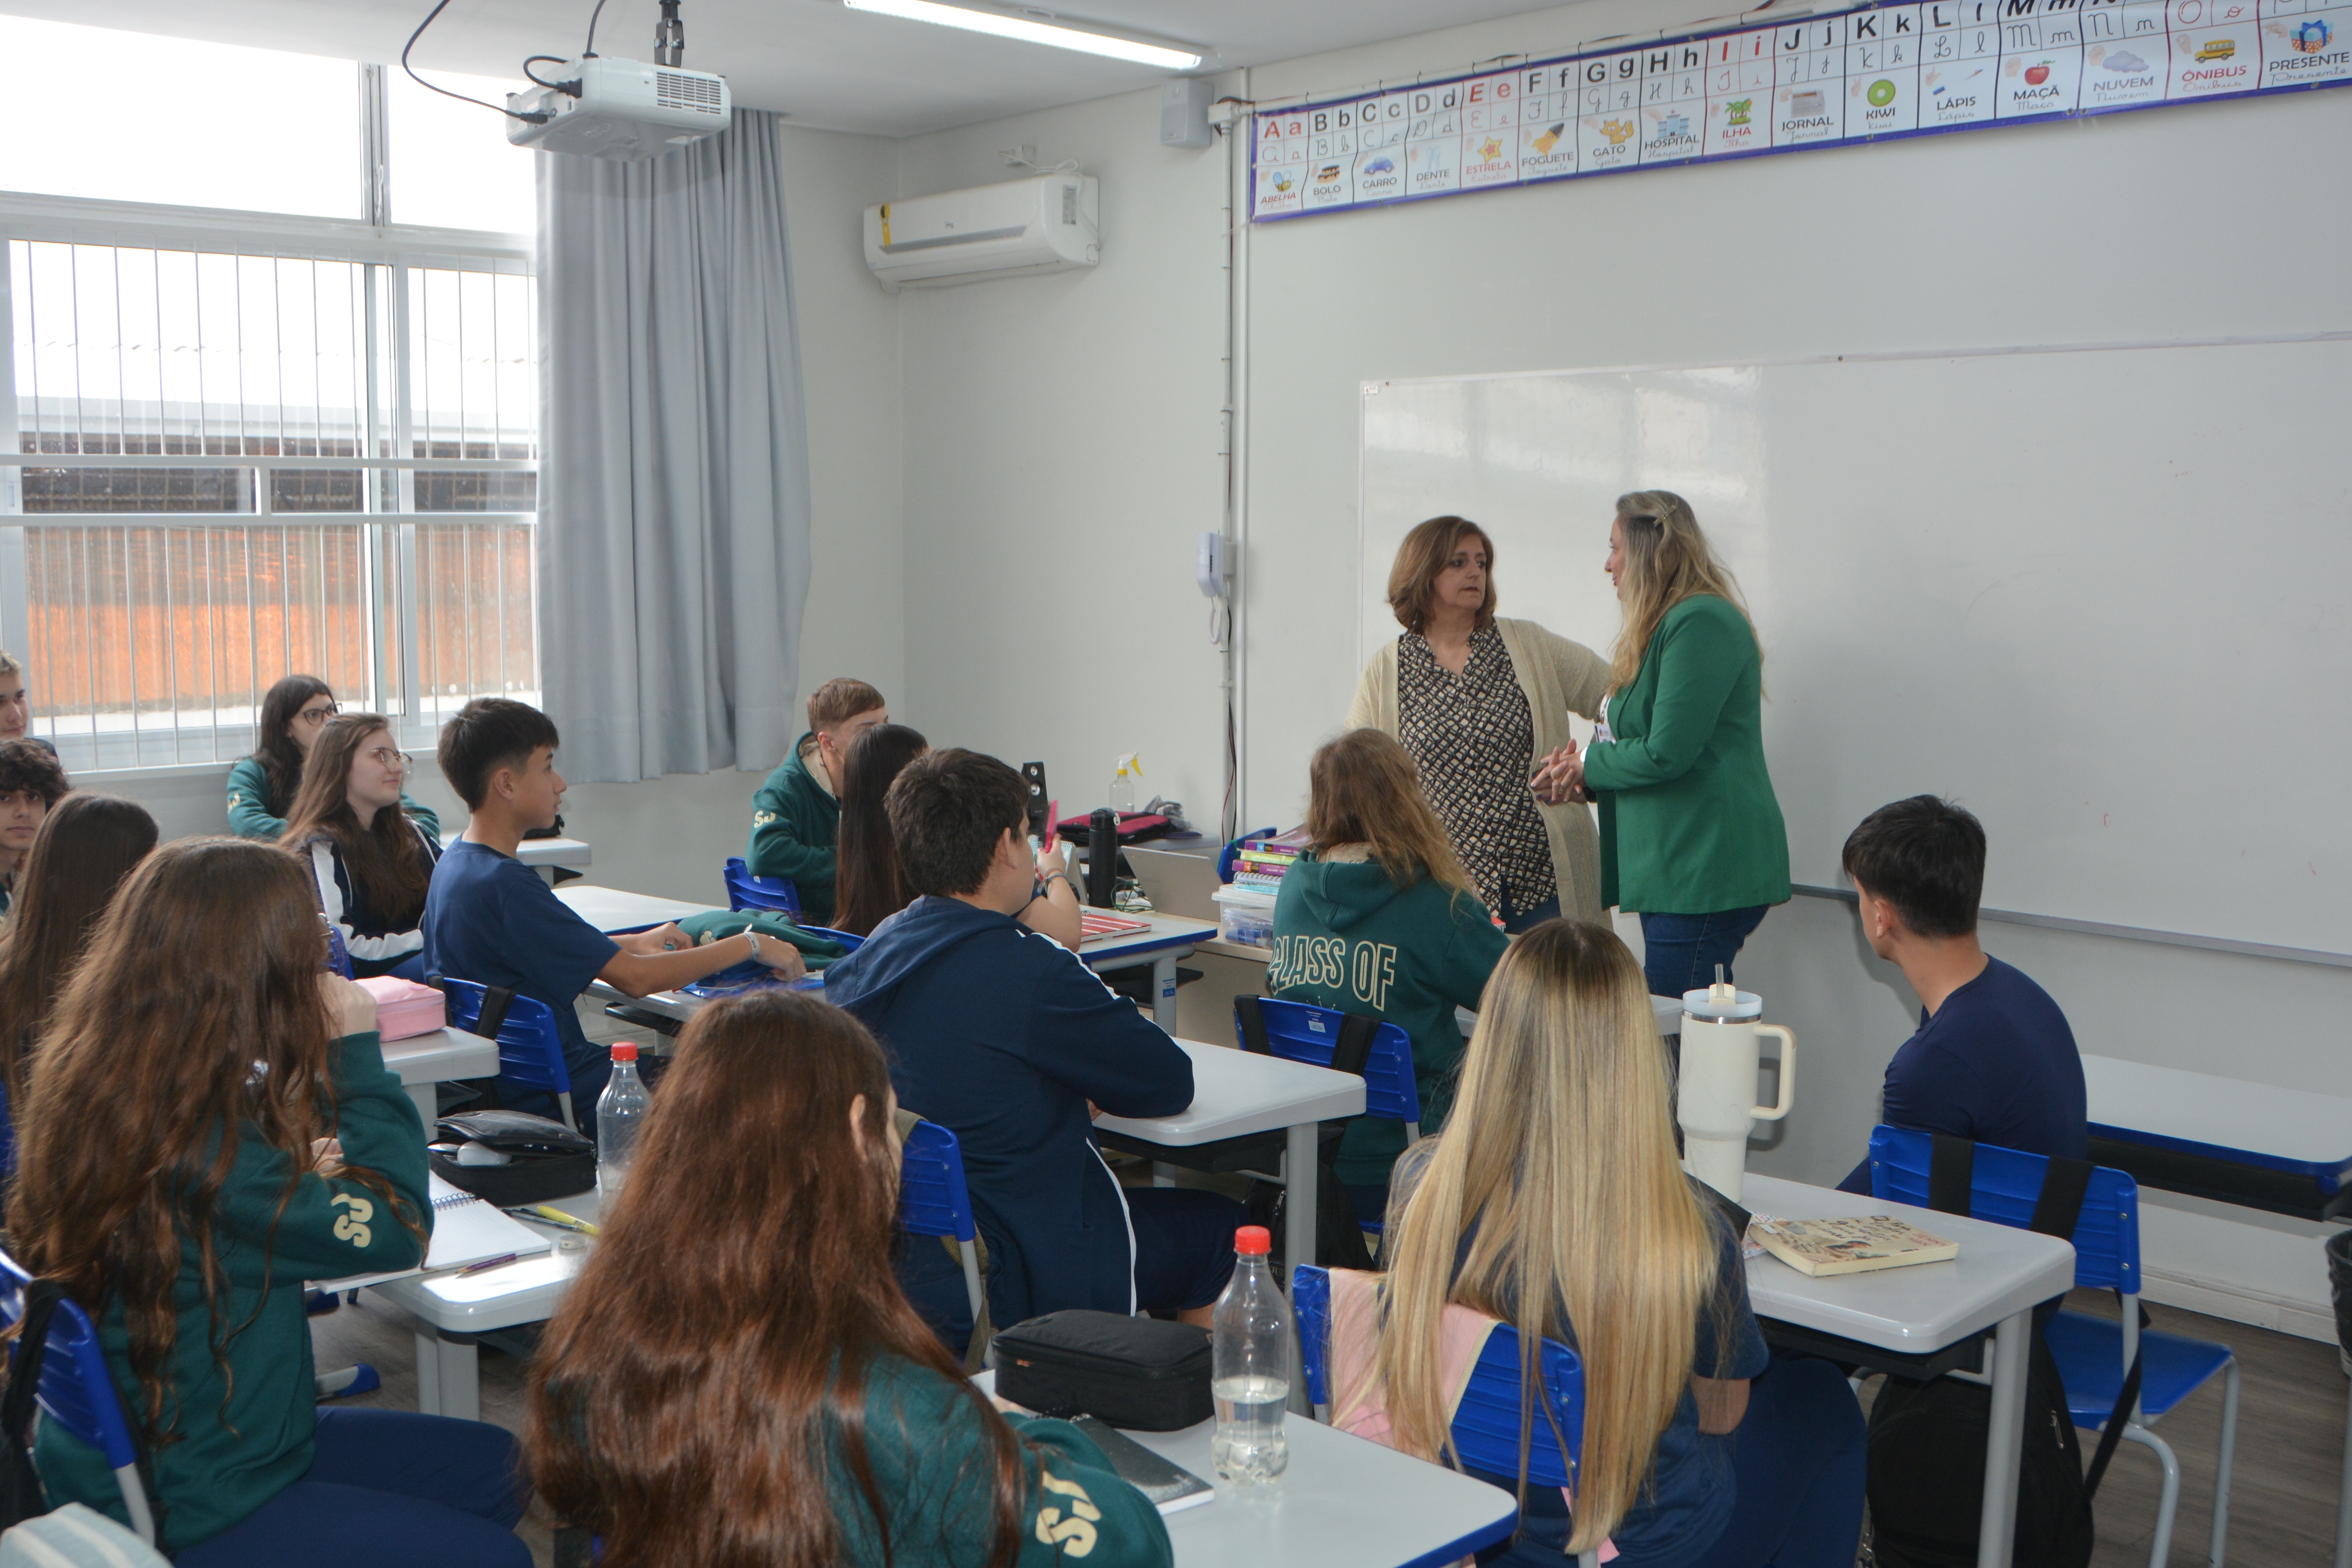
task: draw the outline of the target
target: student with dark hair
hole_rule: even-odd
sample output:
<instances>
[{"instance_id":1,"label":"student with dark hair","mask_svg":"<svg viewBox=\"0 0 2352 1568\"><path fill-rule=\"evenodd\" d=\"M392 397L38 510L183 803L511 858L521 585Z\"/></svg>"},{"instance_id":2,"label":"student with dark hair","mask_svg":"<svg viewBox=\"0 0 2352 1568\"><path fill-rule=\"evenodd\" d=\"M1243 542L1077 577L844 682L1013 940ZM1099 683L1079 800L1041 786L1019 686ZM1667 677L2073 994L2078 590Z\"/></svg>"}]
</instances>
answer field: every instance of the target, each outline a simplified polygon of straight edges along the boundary
<instances>
[{"instance_id":1,"label":"student with dark hair","mask_svg":"<svg viewBox=\"0 0 2352 1568\"><path fill-rule=\"evenodd\" d=\"M107 795L74 794L63 799L43 822L20 870L21 891L5 931L0 931L0 1082L11 1114L22 1104L32 1048L121 880L158 842L158 826L137 803Z\"/></svg>"},{"instance_id":2,"label":"student with dark hair","mask_svg":"<svg viewBox=\"0 0 2352 1568\"><path fill-rule=\"evenodd\" d=\"M853 1016L812 997L770 992L712 1003L688 1024L646 1123L628 1187L602 1215L604 1236L540 1342L525 1442L538 1485L565 1518L597 1533L604 1568L870 1568L993 1564L1000 1568L1166 1568L1171 1547L1157 1511L1077 1429L1061 1421L996 1413L923 1326L887 1266L896 1226L900 1147L884 1054Z\"/></svg>"},{"instance_id":3,"label":"student with dark hair","mask_svg":"<svg viewBox=\"0 0 2352 1568\"><path fill-rule=\"evenodd\" d=\"M373 713L341 714L327 721L310 749L280 843L303 858L317 885L321 911L340 930L356 977L389 974L421 982L425 976L420 923L430 879L443 852L437 837L408 816L402 805L404 784L415 760L398 749L387 717Z\"/></svg>"},{"instance_id":4,"label":"student with dark hair","mask_svg":"<svg viewBox=\"0 0 2352 1568\"><path fill-rule=\"evenodd\" d=\"M860 732L889 721L884 697L874 686L858 679L839 677L820 686L806 704L810 730L798 740L791 755L769 775L753 797L751 827L745 854L746 868L754 875L792 880L797 889L803 916L814 924L831 924L835 906L836 842L845 753Z\"/></svg>"},{"instance_id":5,"label":"student with dark hair","mask_svg":"<svg viewBox=\"0 0 2352 1568\"><path fill-rule=\"evenodd\" d=\"M295 674L280 679L265 694L256 723L256 752L233 766L227 784L227 811L230 831L239 837L276 840L282 835L303 773L305 759L327 723L341 711L329 685L315 676ZM440 835L438 815L402 795L403 810L437 842Z\"/></svg>"},{"instance_id":6,"label":"student with dark hair","mask_svg":"<svg viewBox=\"0 0 2352 1568\"><path fill-rule=\"evenodd\" d=\"M931 750L922 735L908 727L883 723L862 731L847 749L839 817L839 858L834 928L864 936L913 902L919 894L903 875L887 813L887 792L907 765ZM1075 883L1068 872L1066 846L1043 846L1037 857L1035 898L1015 916L1023 924L1076 952L1083 937L1081 908Z\"/></svg>"},{"instance_id":7,"label":"student with dark hair","mask_svg":"<svg viewBox=\"0 0 2352 1568\"><path fill-rule=\"evenodd\" d=\"M514 1439L491 1425L385 1409L318 1410L303 1280L415 1268L425 1253L431 1217L423 1128L406 1092L383 1063L373 998L325 968L329 947L306 876L281 850L232 838L184 839L152 852L131 872L89 942L32 1063L8 1219L12 1252L36 1278L53 1281L93 1316L124 1414L146 1436L163 1549L184 1568L319 1562L370 1568L431 1563L452 1568L523 1568L531 1556L511 1528L523 1511ZM34 1448L47 1498L127 1519L106 1455L44 1421ZM224 911L235 912L234 940L223 940Z\"/></svg>"},{"instance_id":8,"label":"student with dark hair","mask_svg":"<svg viewBox=\"0 0 2352 1568\"><path fill-rule=\"evenodd\" d=\"M424 964L427 974L509 989L548 1005L554 1016L577 1109L592 1109L610 1073L609 1056L586 1039L573 1005L578 994L597 978L635 997L673 988L751 959L767 964L780 978L795 979L806 973L798 950L748 931L698 946L674 924L618 937L606 936L575 913L515 854L527 830L553 826L566 785L554 765L558 730L541 710L509 699L478 699L465 705L442 729L437 754L441 771L469 808L468 826L434 871L422 916ZM553 1116L557 1110L551 1096L502 1085L502 1096L510 1108ZM583 1115L581 1131L593 1137L593 1116Z\"/></svg>"},{"instance_id":9,"label":"student with dark hair","mask_svg":"<svg viewBox=\"0 0 2352 1568\"><path fill-rule=\"evenodd\" d=\"M1924 794L1881 807L1854 829L1843 848L1843 867L1857 892L1864 934L1876 955L1896 964L1923 1005L1919 1029L1895 1055L1885 1073L1882 1118L1887 1125L1952 1135L2042 1155L2080 1159L2087 1155L2086 1093L2080 1055L2066 1018L2053 998L2021 971L1985 953L1976 931L1988 841L1976 816L1949 802ZM1867 1156L1840 1185L1848 1192L1869 1192Z\"/></svg>"},{"instance_id":10,"label":"student with dark hair","mask_svg":"<svg viewBox=\"0 0 2352 1568\"><path fill-rule=\"evenodd\" d=\"M0 742L0 916L9 914L19 879L18 873L49 810L69 793L70 782L52 750L37 742L20 739Z\"/></svg>"},{"instance_id":11,"label":"student with dark hair","mask_svg":"<svg viewBox=\"0 0 2352 1568\"><path fill-rule=\"evenodd\" d=\"M1102 984L1071 952L1014 919L1035 897L1035 859L1027 845L1025 782L1000 760L952 749L910 763L892 786L886 805L903 872L920 898L860 949L826 970L826 995L876 1031L892 1053L892 1081L906 1108L952 1131L960 1140L973 1209L992 1256L992 1319L1005 1325L1059 1309L1171 1310L1202 1324L1231 1271L1234 1231L1247 1221L1244 1205L1214 1193L1172 1188L1121 1190L1093 1142L1089 1115L1163 1116L1185 1109L1194 1094L1192 1061L1163 1031Z\"/></svg>"}]
</instances>

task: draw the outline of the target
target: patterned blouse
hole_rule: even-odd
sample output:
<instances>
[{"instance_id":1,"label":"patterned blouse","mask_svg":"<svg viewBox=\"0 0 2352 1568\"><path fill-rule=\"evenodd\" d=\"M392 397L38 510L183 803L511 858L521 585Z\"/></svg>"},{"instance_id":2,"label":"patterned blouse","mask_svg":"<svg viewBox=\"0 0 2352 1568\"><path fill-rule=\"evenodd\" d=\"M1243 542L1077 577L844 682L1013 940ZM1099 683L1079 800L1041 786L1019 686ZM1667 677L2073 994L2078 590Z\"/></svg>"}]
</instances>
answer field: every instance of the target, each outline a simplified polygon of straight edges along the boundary
<instances>
[{"instance_id":1,"label":"patterned blouse","mask_svg":"<svg viewBox=\"0 0 2352 1568\"><path fill-rule=\"evenodd\" d=\"M1557 879L1547 831L1530 787L1535 742L1530 710L1499 630L1492 626L1472 635L1468 661L1459 677L1442 667L1424 637L1409 632L1398 639L1398 715L1400 740L1420 768L1423 787L1482 900L1498 915L1520 914L1557 896Z\"/></svg>"}]
</instances>

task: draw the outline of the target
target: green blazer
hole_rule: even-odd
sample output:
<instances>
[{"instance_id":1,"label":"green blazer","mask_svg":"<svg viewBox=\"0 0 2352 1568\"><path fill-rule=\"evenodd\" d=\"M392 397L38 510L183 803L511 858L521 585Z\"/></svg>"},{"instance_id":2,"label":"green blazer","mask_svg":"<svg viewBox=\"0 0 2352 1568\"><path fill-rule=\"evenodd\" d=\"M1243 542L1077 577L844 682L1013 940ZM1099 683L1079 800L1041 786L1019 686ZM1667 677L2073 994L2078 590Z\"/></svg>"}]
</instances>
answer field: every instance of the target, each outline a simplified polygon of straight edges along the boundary
<instances>
[{"instance_id":1,"label":"green blazer","mask_svg":"<svg viewBox=\"0 0 2352 1568\"><path fill-rule=\"evenodd\" d=\"M1585 758L1585 782L1599 799L1603 902L1630 911L1699 914L1778 904L1791 897L1786 830L1766 765L1760 733L1761 654L1745 615L1723 597L1705 594L1685 599L1666 613L1650 640L1634 679L1611 696L1606 718L1614 741L1590 746Z\"/></svg>"}]
</instances>

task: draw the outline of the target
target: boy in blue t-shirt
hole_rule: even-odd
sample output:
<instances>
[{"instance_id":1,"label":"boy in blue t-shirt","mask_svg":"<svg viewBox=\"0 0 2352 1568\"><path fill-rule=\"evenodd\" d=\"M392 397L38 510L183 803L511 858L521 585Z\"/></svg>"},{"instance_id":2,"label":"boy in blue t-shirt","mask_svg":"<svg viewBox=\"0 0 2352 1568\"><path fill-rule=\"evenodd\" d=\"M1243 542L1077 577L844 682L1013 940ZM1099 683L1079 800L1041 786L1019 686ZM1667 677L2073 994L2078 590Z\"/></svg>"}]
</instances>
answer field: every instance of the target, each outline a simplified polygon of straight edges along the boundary
<instances>
[{"instance_id":1,"label":"boy in blue t-shirt","mask_svg":"<svg viewBox=\"0 0 2352 1568\"><path fill-rule=\"evenodd\" d=\"M1985 953L1976 934L1987 842L1974 815L1932 795L1921 795L1888 805L1864 820L1843 846L1843 866L1856 889L1864 935L1875 954L1896 964L1923 1003L1920 1028L1894 1056L1885 1077L1883 1120L1887 1125L1948 1134L2039 1155L2080 1159L2087 1156L2086 1094L2080 1055L2065 1017L2053 998L2021 972ZM1870 1192L1867 1156L1840 1185L1848 1192Z\"/></svg>"},{"instance_id":2,"label":"boy in blue t-shirt","mask_svg":"<svg viewBox=\"0 0 2352 1568\"><path fill-rule=\"evenodd\" d=\"M515 854L526 830L553 826L566 785L553 765L558 731L543 712L505 698L470 701L444 726L437 749L441 771L469 808L468 826L436 868L421 921L426 973L508 988L548 1005L553 1013L582 1131L593 1137L593 1108L609 1075L609 1055L587 1040L573 1006L576 996L597 978L635 997L674 988L751 958L768 963L780 978L799 978L805 971L797 950L746 933L697 946L674 923L644 932L606 936L575 913ZM555 1116L553 1097L502 1083L500 1095L510 1108Z\"/></svg>"}]
</instances>

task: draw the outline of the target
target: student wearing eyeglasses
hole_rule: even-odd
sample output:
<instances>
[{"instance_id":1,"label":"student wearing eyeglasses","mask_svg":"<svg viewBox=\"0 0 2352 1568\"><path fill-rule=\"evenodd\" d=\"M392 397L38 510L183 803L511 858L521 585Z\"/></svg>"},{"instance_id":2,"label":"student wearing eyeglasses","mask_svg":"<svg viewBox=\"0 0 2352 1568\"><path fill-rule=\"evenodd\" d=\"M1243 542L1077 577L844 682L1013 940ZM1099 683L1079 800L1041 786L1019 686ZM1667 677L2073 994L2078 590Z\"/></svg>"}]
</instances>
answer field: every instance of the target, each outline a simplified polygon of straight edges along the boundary
<instances>
[{"instance_id":1,"label":"student wearing eyeglasses","mask_svg":"<svg viewBox=\"0 0 2352 1568\"><path fill-rule=\"evenodd\" d=\"M281 838L303 775L305 760L326 725L341 710L327 683L314 676L297 674L282 678L265 694L256 726L256 752L236 763L227 780L227 815L230 830L238 837L267 839ZM403 795L400 803L405 812L437 843L441 828L436 814Z\"/></svg>"},{"instance_id":2,"label":"student wearing eyeglasses","mask_svg":"<svg viewBox=\"0 0 2352 1568\"><path fill-rule=\"evenodd\" d=\"M280 843L305 860L315 879L321 910L341 931L356 978L385 974L424 980L422 915L431 878L443 852L437 837L410 814L403 789L415 760L397 749L388 718L375 713L352 713L325 720L310 748Z\"/></svg>"}]
</instances>

